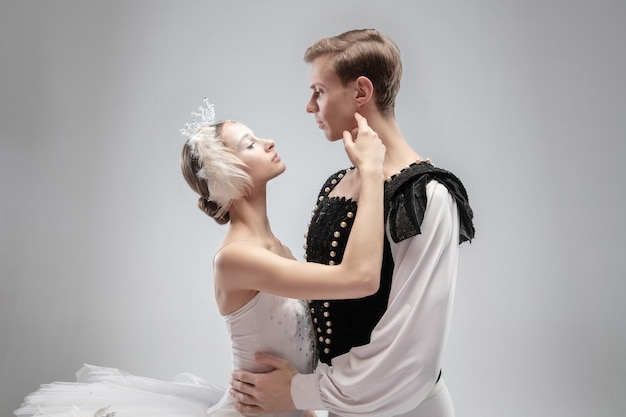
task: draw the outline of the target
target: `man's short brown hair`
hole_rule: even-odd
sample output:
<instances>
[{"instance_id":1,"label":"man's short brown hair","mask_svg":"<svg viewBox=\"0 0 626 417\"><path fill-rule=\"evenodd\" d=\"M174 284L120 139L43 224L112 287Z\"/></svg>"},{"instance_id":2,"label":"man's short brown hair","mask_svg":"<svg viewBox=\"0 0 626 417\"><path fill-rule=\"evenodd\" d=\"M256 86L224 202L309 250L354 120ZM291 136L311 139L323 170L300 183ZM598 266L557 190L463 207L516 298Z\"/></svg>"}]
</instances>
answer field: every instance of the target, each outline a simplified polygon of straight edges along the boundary
<instances>
[{"instance_id":1,"label":"man's short brown hair","mask_svg":"<svg viewBox=\"0 0 626 417\"><path fill-rule=\"evenodd\" d=\"M321 39L308 48L305 53L304 62L311 63L320 56L327 55L332 56L334 69L344 86L362 76L367 77L372 83L374 88L376 104L380 112L386 115L394 115L395 101L399 89L402 72L402 66L399 49L392 40L373 29L360 29L348 31L338 35Z\"/></svg>"}]
</instances>

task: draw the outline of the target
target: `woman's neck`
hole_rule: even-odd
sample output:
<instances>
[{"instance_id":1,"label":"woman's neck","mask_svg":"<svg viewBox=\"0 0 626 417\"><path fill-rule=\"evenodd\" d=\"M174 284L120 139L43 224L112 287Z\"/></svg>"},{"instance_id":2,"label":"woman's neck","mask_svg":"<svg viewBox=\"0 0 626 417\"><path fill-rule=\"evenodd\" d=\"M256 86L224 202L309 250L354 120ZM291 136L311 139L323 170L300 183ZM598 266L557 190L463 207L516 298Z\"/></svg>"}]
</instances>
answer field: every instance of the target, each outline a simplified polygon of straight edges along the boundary
<instances>
[{"instance_id":1,"label":"woman's neck","mask_svg":"<svg viewBox=\"0 0 626 417\"><path fill-rule=\"evenodd\" d=\"M250 195L243 199L233 202L229 211L230 217L230 229L229 234L234 234L233 238L237 239L256 240L263 241L267 239L274 239L267 214L266 197L265 192L254 195Z\"/></svg>"}]
</instances>

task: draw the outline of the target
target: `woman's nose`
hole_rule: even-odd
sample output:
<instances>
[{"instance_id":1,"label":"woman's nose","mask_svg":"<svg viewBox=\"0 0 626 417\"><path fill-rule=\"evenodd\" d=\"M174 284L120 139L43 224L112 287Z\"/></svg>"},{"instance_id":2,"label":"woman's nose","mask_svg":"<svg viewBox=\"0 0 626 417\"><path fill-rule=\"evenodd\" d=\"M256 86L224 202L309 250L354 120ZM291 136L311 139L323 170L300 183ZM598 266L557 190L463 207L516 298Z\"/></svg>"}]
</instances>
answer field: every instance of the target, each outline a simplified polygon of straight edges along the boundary
<instances>
[{"instance_id":1,"label":"woman's nose","mask_svg":"<svg viewBox=\"0 0 626 417\"><path fill-rule=\"evenodd\" d=\"M272 150L274 148L275 144L276 143L272 140L266 140L266 145L265 147L266 151Z\"/></svg>"}]
</instances>

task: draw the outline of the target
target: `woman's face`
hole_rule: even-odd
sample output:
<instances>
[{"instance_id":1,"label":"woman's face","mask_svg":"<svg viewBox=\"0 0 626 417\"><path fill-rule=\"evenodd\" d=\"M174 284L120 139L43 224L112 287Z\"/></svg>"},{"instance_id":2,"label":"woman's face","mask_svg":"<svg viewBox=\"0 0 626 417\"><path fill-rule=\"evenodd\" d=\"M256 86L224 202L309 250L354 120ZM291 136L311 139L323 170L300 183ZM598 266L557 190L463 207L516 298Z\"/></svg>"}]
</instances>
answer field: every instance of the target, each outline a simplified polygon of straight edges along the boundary
<instances>
[{"instance_id":1,"label":"woman's face","mask_svg":"<svg viewBox=\"0 0 626 417\"><path fill-rule=\"evenodd\" d=\"M263 184L281 174L286 168L280 157L274 149L275 145L274 140L259 138L255 136L252 130L243 124L238 122L226 122L222 127L221 136L225 145L232 150L237 157L247 166L243 169L251 176L254 185Z\"/></svg>"}]
</instances>

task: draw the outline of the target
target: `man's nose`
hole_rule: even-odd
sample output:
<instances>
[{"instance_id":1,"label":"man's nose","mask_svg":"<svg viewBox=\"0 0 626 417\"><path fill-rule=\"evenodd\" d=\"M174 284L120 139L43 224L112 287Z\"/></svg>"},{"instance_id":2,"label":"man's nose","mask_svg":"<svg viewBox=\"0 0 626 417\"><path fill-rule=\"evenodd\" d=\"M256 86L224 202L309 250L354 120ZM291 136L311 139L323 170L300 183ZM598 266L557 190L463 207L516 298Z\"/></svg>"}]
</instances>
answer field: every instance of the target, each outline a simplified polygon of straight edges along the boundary
<instances>
[{"instance_id":1,"label":"man's nose","mask_svg":"<svg viewBox=\"0 0 626 417\"><path fill-rule=\"evenodd\" d=\"M317 106L314 101L312 97L307 103L305 106L305 111L308 113L315 113L317 110Z\"/></svg>"}]
</instances>

